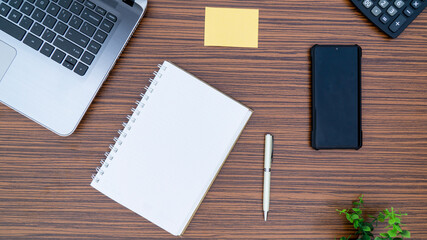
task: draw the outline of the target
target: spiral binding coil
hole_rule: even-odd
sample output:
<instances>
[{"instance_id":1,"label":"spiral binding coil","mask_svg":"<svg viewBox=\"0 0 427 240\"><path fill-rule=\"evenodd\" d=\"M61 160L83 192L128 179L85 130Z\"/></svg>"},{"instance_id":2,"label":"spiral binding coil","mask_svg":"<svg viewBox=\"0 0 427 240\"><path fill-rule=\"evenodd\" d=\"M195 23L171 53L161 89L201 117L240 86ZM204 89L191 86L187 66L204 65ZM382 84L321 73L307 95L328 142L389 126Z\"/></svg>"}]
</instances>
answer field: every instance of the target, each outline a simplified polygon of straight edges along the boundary
<instances>
[{"instance_id":1,"label":"spiral binding coil","mask_svg":"<svg viewBox=\"0 0 427 240\"><path fill-rule=\"evenodd\" d=\"M101 177L109 167L111 163L114 159L115 154L119 151L119 147L123 144L127 136L127 132L132 129L132 124L136 122L137 118L140 114L142 109L145 105L147 100L149 99L149 95L154 92L154 88L158 83L157 79L161 78L162 74L157 71L154 71L155 78L149 78L150 86L144 86L145 92L140 94L142 100L138 100L134 103L138 105L130 110L134 113L131 115L127 115L128 122L122 122L123 129L119 130L118 131L119 136L113 138L115 144L109 145L110 151L104 153L105 158L100 160L101 166L96 168L96 173L92 174L92 178L95 183L99 182ZM157 65L159 69L163 68L161 64Z\"/></svg>"}]
</instances>

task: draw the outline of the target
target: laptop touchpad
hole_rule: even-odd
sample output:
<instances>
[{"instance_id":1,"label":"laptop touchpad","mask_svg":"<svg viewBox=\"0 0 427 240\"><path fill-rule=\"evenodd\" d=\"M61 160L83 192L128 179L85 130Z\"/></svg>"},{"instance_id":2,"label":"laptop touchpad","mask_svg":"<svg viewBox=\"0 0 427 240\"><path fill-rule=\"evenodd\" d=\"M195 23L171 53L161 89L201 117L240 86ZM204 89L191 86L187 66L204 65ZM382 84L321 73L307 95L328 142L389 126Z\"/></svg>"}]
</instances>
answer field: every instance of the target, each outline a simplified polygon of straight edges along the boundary
<instances>
[{"instance_id":1,"label":"laptop touchpad","mask_svg":"<svg viewBox=\"0 0 427 240\"><path fill-rule=\"evenodd\" d=\"M1 80L9 68L10 65L13 61L16 55L16 51L15 48L12 47L2 41L0 41L0 80Z\"/></svg>"}]
</instances>

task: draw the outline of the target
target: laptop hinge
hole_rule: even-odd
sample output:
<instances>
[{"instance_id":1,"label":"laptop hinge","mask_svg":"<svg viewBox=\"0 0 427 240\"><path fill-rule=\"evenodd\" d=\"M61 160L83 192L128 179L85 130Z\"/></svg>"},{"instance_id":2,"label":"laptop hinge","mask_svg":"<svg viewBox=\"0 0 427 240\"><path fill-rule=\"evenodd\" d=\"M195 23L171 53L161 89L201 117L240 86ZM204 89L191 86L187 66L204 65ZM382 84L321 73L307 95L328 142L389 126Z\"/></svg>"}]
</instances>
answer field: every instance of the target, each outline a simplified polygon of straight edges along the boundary
<instances>
[{"instance_id":1,"label":"laptop hinge","mask_svg":"<svg viewBox=\"0 0 427 240\"><path fill-rule=\"evenodd\" d=\"M136 0L124 0L122 1L132 7L134 5L135 1Z\"/></svg>"}]
</instances>

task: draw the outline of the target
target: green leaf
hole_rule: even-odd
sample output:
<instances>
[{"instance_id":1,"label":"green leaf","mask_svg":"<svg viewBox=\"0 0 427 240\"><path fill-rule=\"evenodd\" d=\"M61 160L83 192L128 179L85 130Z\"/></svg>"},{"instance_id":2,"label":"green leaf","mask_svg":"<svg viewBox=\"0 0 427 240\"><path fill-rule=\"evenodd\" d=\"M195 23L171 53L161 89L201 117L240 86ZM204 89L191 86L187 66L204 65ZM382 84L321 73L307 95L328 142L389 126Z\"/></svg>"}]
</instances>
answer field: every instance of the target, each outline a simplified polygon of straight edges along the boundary
<instances>
[{"instance_id":1,"label":"green leaf","mask_svg":"<svg viewBox=\"0 0 427 240\"><path fill-rule=\"evenodd\" d=\"M384 215L386 215L386 216L390 214L389 210L387 209L384 210Z\"/></svg>"},{"instance_id":2,"label":"green leaf","mask_svg":"<svg viewBox=\"0 0 427 240\"><path fill-rule=\"evenodd\" d=\"M362 238L362 240L371 240L371 239L368 235L364 235Z\"/></svg>"},{"instance_id":3,"label":"green leaf","mask_svg":"<svg viewBox=\"0 0 427 240\"><path fill-rule=\"evenodd\" d=\"M361 209L357 208L352 208L352 209L355 213L360 214L362 212Z\"/></svg>"},{"instance_id":4,"label":"green leaf","mask_svg":"<svg viewBox=\"0 0 427 240\"><path fill-rule=\"evenodd\" d=\"M390 237L396 237L397 235L397 231L393 229L390 230L386 233L388 233Z\"/></svg>"},{"instance_id":5,"label":"green leaf","mask_svg":"<svg viewBox=\"0 0 427 240\"><path fill-rule=\"evenodd\" d=\"M397 237L392 240L404 240L401 238Z\"/></svg>"},{"instance_id":6,"label":"green leaf","mask_svg":"<svg viewBox=\"0 0 427 240\"><path fill-rule=\"evenodd\" d=\"M372 229L368 226L364 226L363 225L362 230L366 232L370 232L371 230Z\"/></svg>"},{"instance_id":7,"label":"green leaf","mask_svg":"<svg viewBox=\"0 0 427 240\"><path fill-rule=\"evenodd\" d=\"M395 220L393 219L389 219L388 223L391 225L393 225L395 222Z\"/></svg>"},{"instance_id":8,"label":"green leaf","mask_svg":"<svg viewBox=\"0 0 427 240\"><path fill-rule=\"evenodd\" d=\"M375 237L375 239L373 240L382 240L384 238L379 237Z\"/></svg>"},{"instance_id":9,"label":"green leaf","mask_svg":"<svg viewBox=\"0 0 427 240\"><path fill-rule=\"evenodd\" d=\"M401 233L402 237L406 238L410 238L411 236L410 237L410 232L406 230L403 230Z\"/></svg>"},{"instance_id":10,"label":"green leaf","mask_svg":"<svg viewBox=\"0 0 427 240\"><path fill-rule=\"evenodd\" d=\"M350 214L346 213L346 217L349 222L352 223L353 223L353 219L352 219Z\"/></svg>"},{"instance_id":11,"label":"green leaf","mask_svg":"<svg viewBox=\"0 0 427 240\"><path fill-rule=\"evenodd\" d=\"M398 232L402 232L402 230L400 226L398 225L394 225L393 228L394 229L398 231Z\"/></svg>"},{"instance_id":12,"label":"green leaf","mask_svg":"<svg viewBox=\"0 0 427 240\"><path fill-rule=\"evenodd\" d=\"M388 238L389 236L389 234L387 233L380 233L380 236Z\"/></svg>"},{"instance_id":13,"label":"green leaf","mask_svg":"<svg viewBox=\"0 0 427 240\"><path fill-rule=\"evenodd\" d=\"M353 220L358 219L359 219L359 216L358 215L353 213L351 216L351 217Z\"/></svg>"},{"instance_id":14,"label":"green leaf","mask_svg":"<svg viewBox=\"0 0 427 240\"><path fill-rule=\"evenodd\" d=\"M385 218L384 214L381 212L380 211L378 218L378 219L380 222L384 222Z\"/></svg>"},{"instance_id":15,"label":"green leaf","mask_svg":"<svg viewBox=\"0 0 427 240\"><path fill-rule=\"evenodd\" d=\"M341 237L340 240L347 240L347 238L345 237Z\"/></svg>"},{"instance_id":16,"label":"green leaf","mask_svg":"<svg viewBox=\"0 0 427 240\"><path fill-rule=\"evenodd\" d=\"M367 222L366 225L367 226L369 226L372 232L374 229L374 228L372 224L372 223Z\"/></svg>"}]
</instances>

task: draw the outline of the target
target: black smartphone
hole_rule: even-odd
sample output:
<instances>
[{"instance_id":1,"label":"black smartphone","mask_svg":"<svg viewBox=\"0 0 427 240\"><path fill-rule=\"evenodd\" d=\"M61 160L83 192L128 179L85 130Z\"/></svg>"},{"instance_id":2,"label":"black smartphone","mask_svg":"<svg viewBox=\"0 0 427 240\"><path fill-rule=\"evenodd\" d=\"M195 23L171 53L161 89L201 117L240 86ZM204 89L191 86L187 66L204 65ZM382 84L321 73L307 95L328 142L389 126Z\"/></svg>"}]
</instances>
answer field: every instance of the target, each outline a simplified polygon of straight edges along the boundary
<instances>
[{"instance_id":1,"label":"black smartphone","mask_svg":"<svg viewBox=\"0 0 427 240\"><path fill-rule=\"evenodd\" d=\"M357 45L314 45L311 49L312 71L312 147L317 150L322 149L358 149L362 147L361 110L361 63L362 49Z\"/></svg>"}]
</instances>

